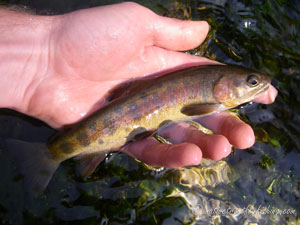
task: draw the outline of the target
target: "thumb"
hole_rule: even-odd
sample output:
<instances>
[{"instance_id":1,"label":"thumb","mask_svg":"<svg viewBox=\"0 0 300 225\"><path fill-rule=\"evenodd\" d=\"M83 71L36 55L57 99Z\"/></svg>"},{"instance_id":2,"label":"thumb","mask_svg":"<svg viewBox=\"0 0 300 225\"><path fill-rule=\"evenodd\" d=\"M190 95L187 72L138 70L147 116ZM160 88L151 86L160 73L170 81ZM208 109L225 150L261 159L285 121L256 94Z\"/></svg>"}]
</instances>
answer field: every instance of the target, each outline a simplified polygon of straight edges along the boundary
<instances>
[{"instance_id":1,"label":"thumb","mask_svg":"<svg viewBox=\"0 0 300 225\"><path fill-rule=\"evenodd\" d=\"M153 21L153 41L156 46L167 49L172 50L180 51L192 49L200 45L205 39L209 30L209 24L205 21L184 21L176 19L161 16L157 16L157 19Z\"/></svg>"}]
</instances>

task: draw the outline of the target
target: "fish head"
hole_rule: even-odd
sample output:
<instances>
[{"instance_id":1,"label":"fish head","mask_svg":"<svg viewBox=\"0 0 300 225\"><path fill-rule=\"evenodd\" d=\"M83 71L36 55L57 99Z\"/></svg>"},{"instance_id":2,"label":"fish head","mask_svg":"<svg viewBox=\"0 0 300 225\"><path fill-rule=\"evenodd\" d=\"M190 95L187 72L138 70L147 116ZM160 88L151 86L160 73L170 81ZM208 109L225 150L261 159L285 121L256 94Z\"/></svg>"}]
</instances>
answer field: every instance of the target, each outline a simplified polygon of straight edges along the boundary
<instances>
[{"instance_id":1,"label":"fish head","mask_svg":"<svg viewBox=\"0 0 300 225\"><path fill-rule=\"evenodd\" d=\"M219 102L226 108L232 108L244 103L248 102L252 100L261 94L268 89L271 81L267 75L257 72L237 67L233 67L230 71L226 71L224 75L215 83L214 90L214 95L218 102Z\"/></svg>"}]
</instances>

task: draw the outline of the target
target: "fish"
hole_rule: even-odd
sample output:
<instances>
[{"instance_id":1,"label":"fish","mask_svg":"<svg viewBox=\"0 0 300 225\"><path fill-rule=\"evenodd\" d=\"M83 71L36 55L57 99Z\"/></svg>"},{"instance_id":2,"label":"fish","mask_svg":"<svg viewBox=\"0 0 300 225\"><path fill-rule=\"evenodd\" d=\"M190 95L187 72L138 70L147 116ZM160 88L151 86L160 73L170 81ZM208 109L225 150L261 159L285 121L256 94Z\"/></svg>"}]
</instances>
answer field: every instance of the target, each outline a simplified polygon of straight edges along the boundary
<instances>
[{"instance_id":1,"label":"fish","mask_svg":"<svg viewBox=\"0 0 300 225\"><path fill-rule=\"evenodd\" d=\"M109 102L103 107L82 121L72 126L60 134L50 139L48 143L27 143L22 141L8 140L9 150L17 162L17 166L24 177L23 182L25 187L29 192L40 193L44 191L61 162L74 157L78 162L78 171L83 175L88 175L92 173L108 152L118 149L125 145L139 136L156 129L166 121L177 121L195 116L207 115L229 109L250 101L268 89L270 82L270 77L261 73L240 67L225 65L201 65L178 70L159 76L138 80L119 87L108 95Z\"/></svg>"}]
</instances>

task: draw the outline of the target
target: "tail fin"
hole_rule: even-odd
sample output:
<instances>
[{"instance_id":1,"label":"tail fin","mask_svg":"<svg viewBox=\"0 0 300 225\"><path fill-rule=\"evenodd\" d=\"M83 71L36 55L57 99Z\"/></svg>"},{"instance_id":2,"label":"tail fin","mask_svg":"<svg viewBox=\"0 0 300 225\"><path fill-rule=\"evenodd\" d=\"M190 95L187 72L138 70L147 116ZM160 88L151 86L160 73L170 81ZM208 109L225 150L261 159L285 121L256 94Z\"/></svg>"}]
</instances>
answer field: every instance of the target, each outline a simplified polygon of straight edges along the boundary
<instances>
[{"instance_id":1,"label":"tail fin","mask_svg":"<svg viewBox=\"0 0 300 225\"><path fill-rule=\"evenodd\" d=\"M52 159L47 147L46 144L38 143L30 143L18 140L12 139L8 139L6 142L6 148L9 154L16 163L19 172L24 176L23 180L24 186L25 191L26 191L33 195L37 195L42 193L46 188L53 175L55 171L59 166L59 162L57 162Z\"/></svg>"}]
</instances>

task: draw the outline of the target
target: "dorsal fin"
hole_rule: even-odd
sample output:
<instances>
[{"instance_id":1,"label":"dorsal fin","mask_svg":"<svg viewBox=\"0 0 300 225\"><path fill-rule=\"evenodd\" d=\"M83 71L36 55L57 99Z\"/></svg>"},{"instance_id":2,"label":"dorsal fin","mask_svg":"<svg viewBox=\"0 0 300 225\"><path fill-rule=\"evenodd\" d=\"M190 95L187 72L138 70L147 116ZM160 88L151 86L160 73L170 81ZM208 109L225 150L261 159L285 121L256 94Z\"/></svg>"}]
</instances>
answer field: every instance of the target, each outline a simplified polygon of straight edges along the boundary
<instances>
[{"instance_id":1,"label":"dorsal fin","mask_svg":"<svg viewBox=\"0 0 300 225\"><path fill-rule=\"evenodd\" d=\"M150 78L146 78L136 79L132 80L121 83L109 91L104 99L108 102L110 102L116 99L127 96L136 92L142 89L143 89L155 81L154 77L148 77Z\"/></svg>"}]
</instances>

